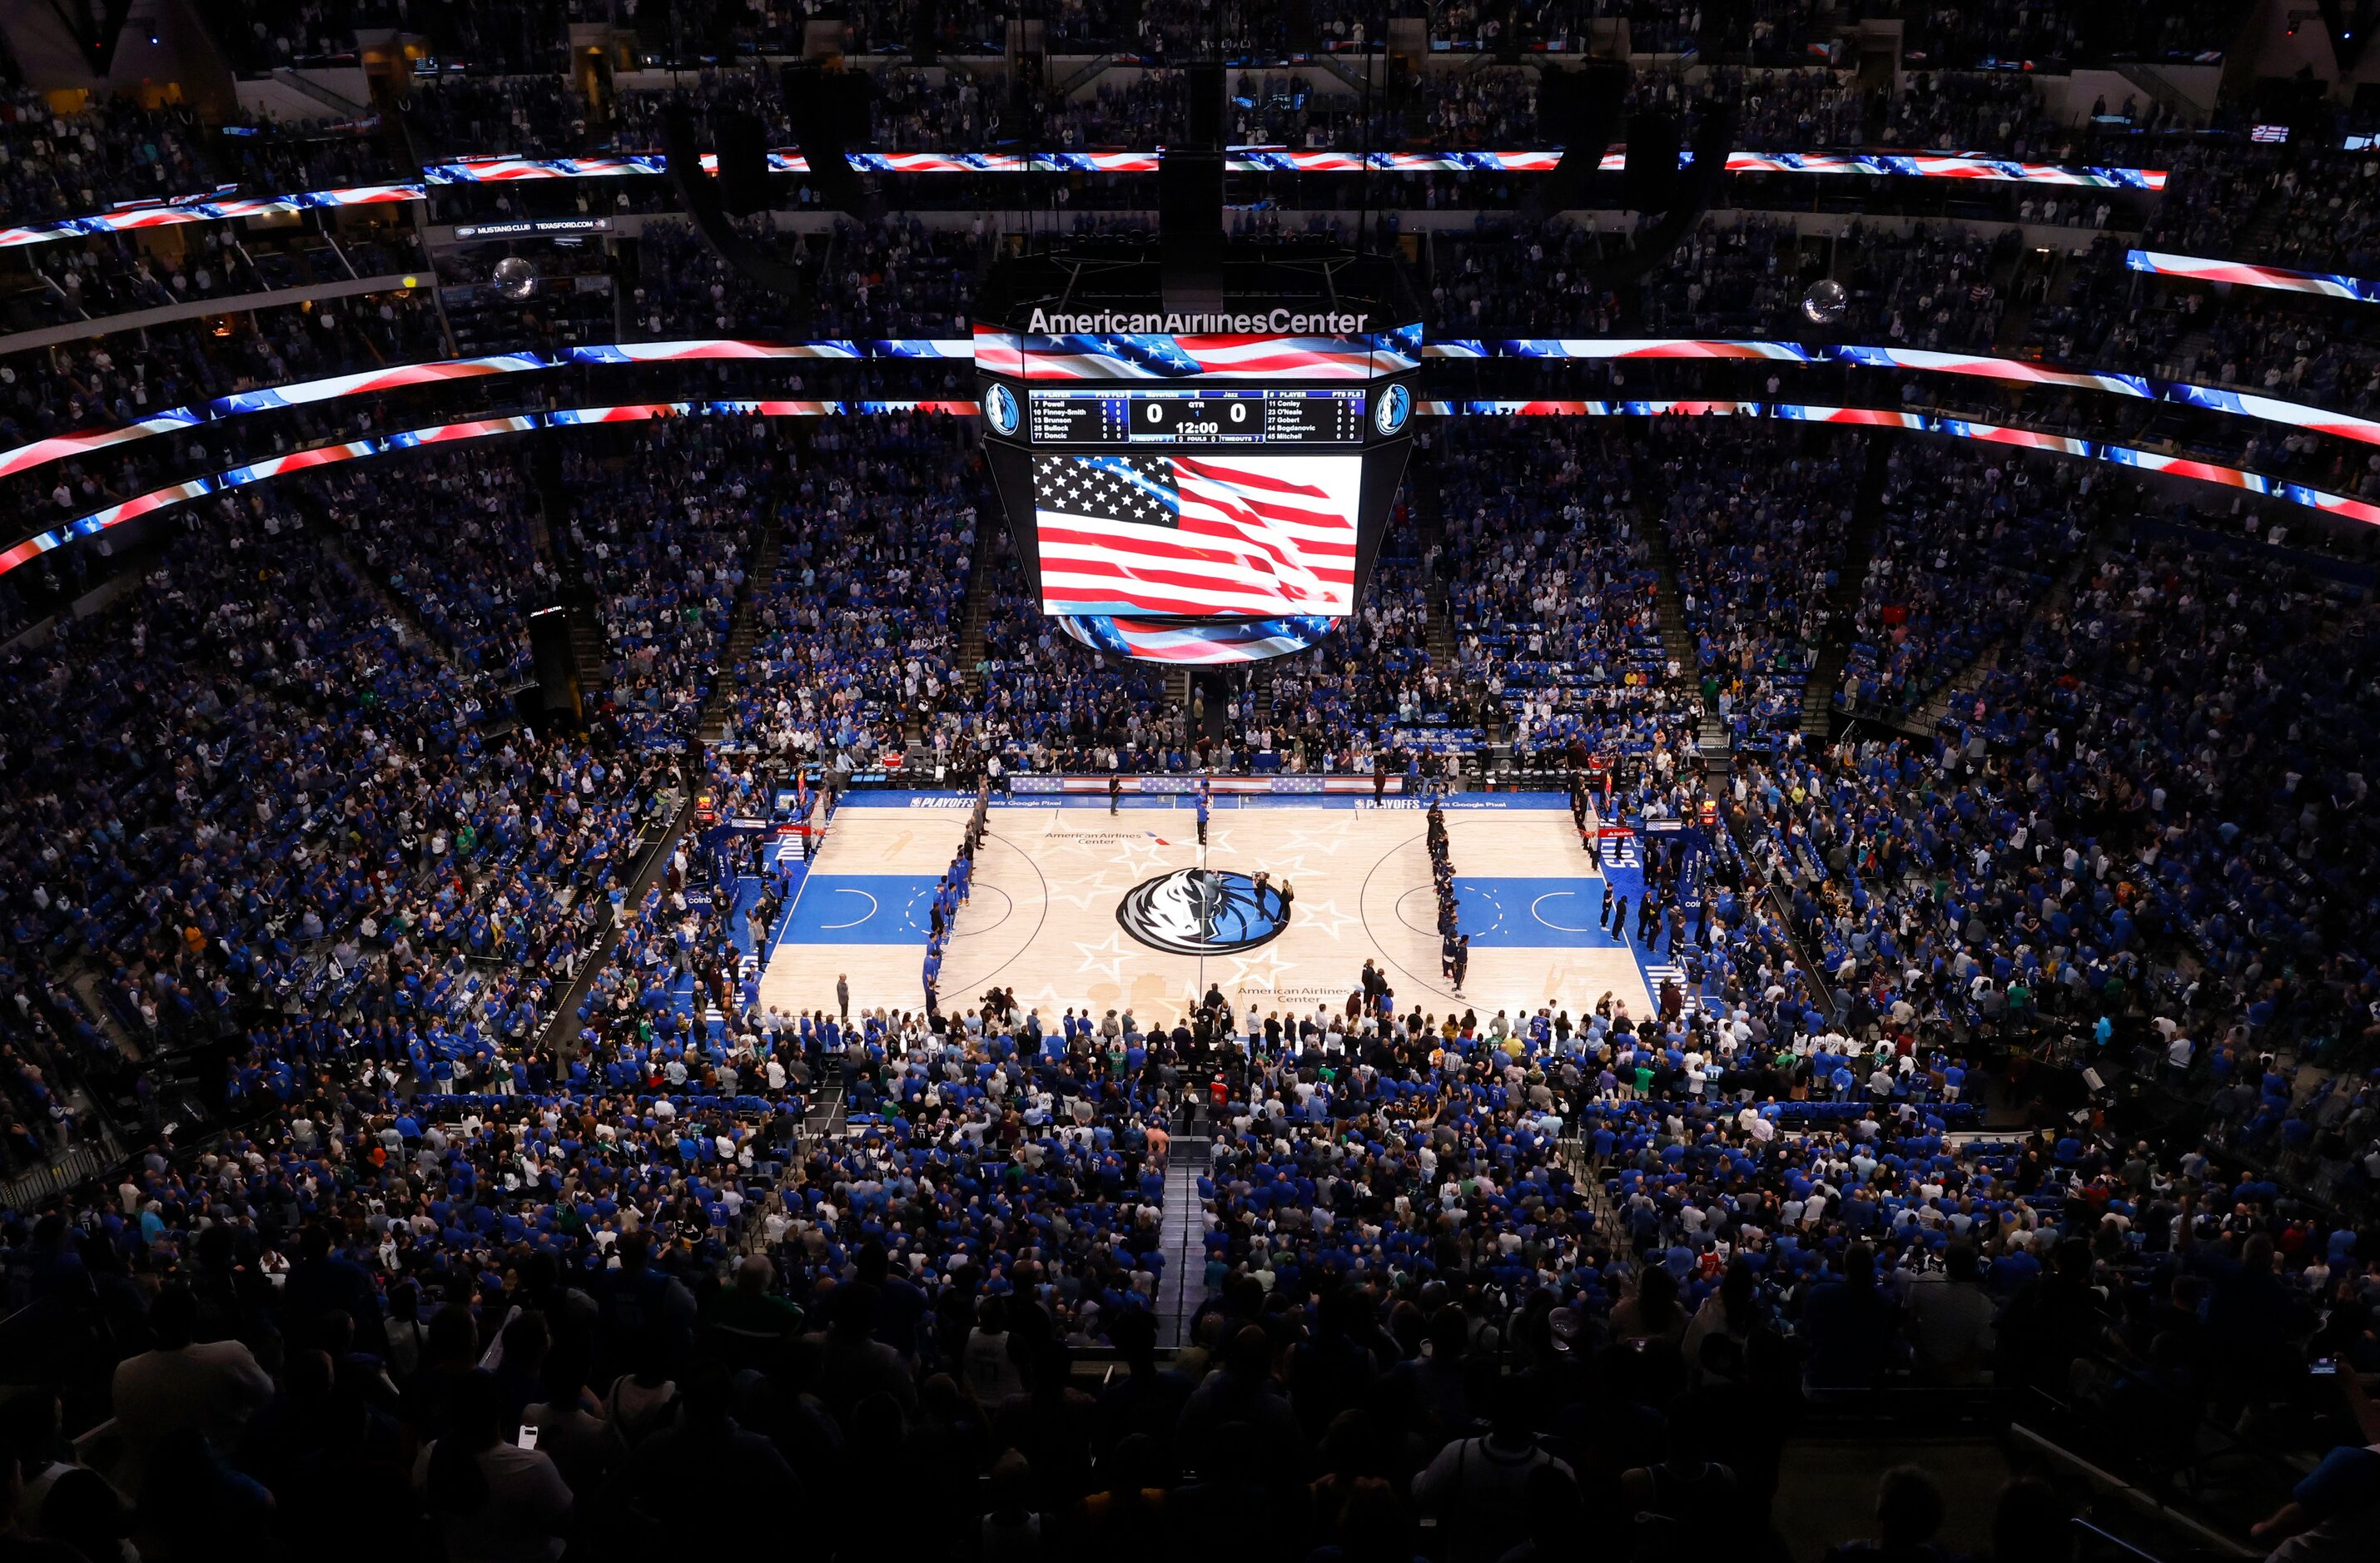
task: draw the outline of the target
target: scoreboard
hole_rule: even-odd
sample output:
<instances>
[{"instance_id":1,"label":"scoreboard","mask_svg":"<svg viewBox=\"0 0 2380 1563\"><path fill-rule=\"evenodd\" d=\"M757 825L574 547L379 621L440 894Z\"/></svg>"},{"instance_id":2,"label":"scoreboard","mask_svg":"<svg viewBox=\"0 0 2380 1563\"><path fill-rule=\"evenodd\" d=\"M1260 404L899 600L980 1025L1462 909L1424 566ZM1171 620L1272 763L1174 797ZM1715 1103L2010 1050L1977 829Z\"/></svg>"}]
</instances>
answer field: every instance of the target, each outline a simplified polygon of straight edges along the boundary
<instances>
[{"instance_id":1,"label":"scoreboard","mask_svg":"<svg viewBox=\"0 0 2380 1563\"><path fill-rule=\"evenodd\" d=\"M1367 394L1364 389L1035 388L1029 392L1029 437L1036 445L1217 444L1359 446L1364 441Z\"/></svg>"},{"instance_id":2,"label":"scoreboard","mask_svg":"<svg viewBox=\"0 0 2380 1563\"><path fill-rule=\"evenodd\" d=\"M1043 612L1080 643L1126 657L1206 664L1261 660L1314 646L1355 609L1380 543L1411 442L1420 345L1417 325L1348 336L1053 334L982 323L974 337L986 457Z\"/></svg>"}]
</instances>

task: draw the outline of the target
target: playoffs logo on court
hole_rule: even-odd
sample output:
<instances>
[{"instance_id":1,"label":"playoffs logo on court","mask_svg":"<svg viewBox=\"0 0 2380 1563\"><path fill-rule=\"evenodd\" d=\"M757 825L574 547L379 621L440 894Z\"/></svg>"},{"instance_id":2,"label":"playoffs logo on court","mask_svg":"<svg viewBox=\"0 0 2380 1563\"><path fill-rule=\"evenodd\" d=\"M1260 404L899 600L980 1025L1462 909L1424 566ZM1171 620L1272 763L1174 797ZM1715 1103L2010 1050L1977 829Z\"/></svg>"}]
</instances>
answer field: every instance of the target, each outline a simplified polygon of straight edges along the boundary
<instances>
[{"instance_id":1,"label":"playoffs logo on court","mask_svg":"<svg viewBox=\"0 0 2380 1563\"><path fill-rule=\"evenodd\" d=\"M1128 891L1117 905L1116 917L1123 931L1143 944L1164 952L1192 956L1222 955L1256 948L1277 937L1287 926L1288 915L1277 889L1268 886L1260 891L1252 878L1235 871L1193 868L1177 870L1146 881Z\"/></svg>"}]
</instances>

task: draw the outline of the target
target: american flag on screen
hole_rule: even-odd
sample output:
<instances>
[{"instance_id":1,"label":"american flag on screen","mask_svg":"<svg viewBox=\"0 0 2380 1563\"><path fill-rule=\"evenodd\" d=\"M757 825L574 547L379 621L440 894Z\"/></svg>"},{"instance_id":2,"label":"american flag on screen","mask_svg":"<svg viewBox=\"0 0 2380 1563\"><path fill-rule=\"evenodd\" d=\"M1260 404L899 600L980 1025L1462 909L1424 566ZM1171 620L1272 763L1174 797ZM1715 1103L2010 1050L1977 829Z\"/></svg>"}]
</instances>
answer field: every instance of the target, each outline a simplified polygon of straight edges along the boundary
<instances>
[{"instance_id":1,"label":"american flag on screen","mask_svg":"<svg viewBox=\"0 0 2380 1563\"><path fill-rule=\"evenodd\" d=\"M1207 615L1346 614L1351 609L1356 554L1356 515L1361 484L1361 456L1052 455L1035 459L1036 525L1046 612L1069 614Z\"/></svg>"}]
</instances>

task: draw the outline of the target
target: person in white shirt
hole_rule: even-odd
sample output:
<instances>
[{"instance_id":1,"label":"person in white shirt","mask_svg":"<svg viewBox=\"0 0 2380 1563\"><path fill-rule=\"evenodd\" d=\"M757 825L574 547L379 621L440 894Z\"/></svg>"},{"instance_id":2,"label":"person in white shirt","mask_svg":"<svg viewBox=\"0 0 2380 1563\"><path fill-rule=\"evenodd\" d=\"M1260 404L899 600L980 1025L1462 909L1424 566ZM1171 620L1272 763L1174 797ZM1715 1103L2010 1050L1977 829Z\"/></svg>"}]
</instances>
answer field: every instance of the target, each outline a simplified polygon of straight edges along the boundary
<instances>
[{"instance_id":1,"label":"person in white shirt","mask_svg":"<svg viewBox=\"0 0 2380 1563\"><path fill-rule=\"evenodd\" d=\"M511 1436L517 1427L506 1427L503 1390L492 1374L475 1371L455 1381L450 1393L448 1431L424 1448L415 1465L414 1484L440 1528L451 1563L540 1563L560 1557L574 1496L552 1458L540 1450L520 1448Z\"/></svg>"},{"instance_id":2,"label":"person in white shirt","mask_svg":"<svg viewBox=\"0 0 2380 1563\"><path fill-rule=\"evenodd\" d=\"M130 1484L137 1496L149 1453L172 1436L195 1429L218 1454L230 1455L249 1418L272 1399L274 1385L245 1344L236 1340L194 1342L199 1306L187 1287L170 1286L162 1290L148 1314L155 1348L118 1363L114 1375L112 1398L117 1426L131 1457Z\"/></svg>"}]
</instances>

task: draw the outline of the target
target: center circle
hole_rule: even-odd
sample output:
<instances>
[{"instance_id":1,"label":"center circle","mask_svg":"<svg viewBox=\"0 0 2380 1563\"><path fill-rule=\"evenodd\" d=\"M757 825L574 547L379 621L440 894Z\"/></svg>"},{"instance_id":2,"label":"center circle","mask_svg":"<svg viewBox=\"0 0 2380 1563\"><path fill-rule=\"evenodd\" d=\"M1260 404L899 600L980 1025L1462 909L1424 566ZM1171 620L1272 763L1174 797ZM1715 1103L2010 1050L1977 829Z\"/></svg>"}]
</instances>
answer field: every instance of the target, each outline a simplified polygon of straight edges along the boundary
<instances>
[{"instance_id":1,"label":"center circle","mask_svg":"<svg viewBox=\"0 0 2380 1563\"><path fill-rule=\"evenodd\" d=\"M1135 885L1117 903L1116 919L1124 932L1140 943L1166 953L1194 956L1226 954L1254 949L1279 936L1288 925L1288 912L1276 887L1267 885L1260 892L1253 878L1236 871L1193 867L1171 871Z\"/></svg>"}]
</instances>

